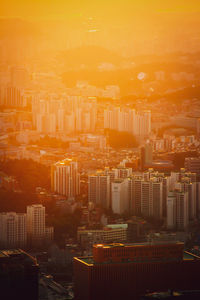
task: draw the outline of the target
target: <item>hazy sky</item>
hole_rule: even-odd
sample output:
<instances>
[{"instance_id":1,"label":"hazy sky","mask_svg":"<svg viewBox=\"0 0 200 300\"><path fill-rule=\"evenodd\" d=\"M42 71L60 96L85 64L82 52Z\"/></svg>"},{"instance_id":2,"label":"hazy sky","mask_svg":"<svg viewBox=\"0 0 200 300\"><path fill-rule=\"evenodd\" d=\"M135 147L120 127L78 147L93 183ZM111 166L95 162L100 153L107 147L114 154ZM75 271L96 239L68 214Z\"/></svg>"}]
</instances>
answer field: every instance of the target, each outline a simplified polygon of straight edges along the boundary
<instances>
[{"instance_id":1,"label":"hazy sky","mask_svg":"<svg viewBox=\"0 0 200 300\"><path fill-rule=\"evenodd\" d=\"M0 16L3 17L21 17L20 18L36 20L41 19L62 19L75 18L79 16L87 16L91 15L103 17L104 15L109 18L109 15L116 16L129 16L144 12L149 13L160 12L158 13L172 12L170 13L200 12L200 0L0 0Z\"/></svg>"}]
</instances>

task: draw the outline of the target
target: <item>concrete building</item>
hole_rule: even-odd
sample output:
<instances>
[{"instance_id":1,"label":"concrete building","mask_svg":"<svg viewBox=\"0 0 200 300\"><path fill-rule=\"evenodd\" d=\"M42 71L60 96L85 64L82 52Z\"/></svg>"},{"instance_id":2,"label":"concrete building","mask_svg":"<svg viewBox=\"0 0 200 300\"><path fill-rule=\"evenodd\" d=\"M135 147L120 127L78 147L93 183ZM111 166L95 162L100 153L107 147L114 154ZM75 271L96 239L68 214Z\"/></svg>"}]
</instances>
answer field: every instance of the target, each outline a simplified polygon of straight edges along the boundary
<instances>
[{"instance_id":1,"label":"concrete building","mask_svg":"<svg viewBox=\"0 0 200 300\"><path fill-rule=\"evenodd\" d=\"M104 111L104 128L106 128L123 132L129 132L138 137L148 137L151 131L151 112L149 111L139 111L137 112L133 109L121 109L118 107L113 107L109 109Z\"/></svg>"},{"instance_id":2,"label":"concrete building","mask_svg":"<svg viewBox=\"0 0 200 300\"><path fill-rule=\"evenodd\" d=\"M179 190L181 192L187 192L188 194L188 210L189 220L195 220L195 219L197 215L197 184L196 182L190 183L192 182L177 182L175 186L175 189Z\"/></svg>"},{"instance_id":3,"label":"concrete building","mask_svg":"<svg viewBox=\"0 0 200 300\"><path fill-rule=\"evenodd\" d=\"M146 146L141 147L140 152L140 162L141 170L144 170L147 166L152 164L153 160L153 150L152 146L149 142L144 145Z\"/></svg>"},{"instance_id":4,"label":"concrete building","mask_svg":"<svg viewBox=\"0 0 200 300\"><path fill-rule=\"evenodd\" d=\"M129 186L129 192L130 206L130 210L135 216L141 215L141 200L142 188L142 184L143 176L141 175L135 175L131 177L130 177L128 182Z\"/></svg>"},{"instance_id":5,"label":"concrete building","mask_svg":"<svg viewBox=\"0 0 200 300\"><path fill-rule=\"evenodd\" d=\"M105 174L102 172L97 172L97 173L88 177L88 201L101 206L104 208L110 208L111 203L110 202L110 176Z\"/></svg>"},{"instance_id":6,"label":"concrete building","mask_svg":"<svg viewBox=\"0 0 200 300\"><path fill-rule=\"evenodd\" d=\"M80 300L98 300L102 299L106 300L115 299L139 300L147 291L151 292L158 291L167 291L169 287L173 290L179 289L194 290L199 289L199 280L197 275L200 265L200 259L189 253L183 252L184 243L174 242L158 243L119 244L98 244L93 246L93 256L85 257L74 257L74 264L75 299Z\"/></svg>"},{"instance_id":7,"label":"concrete building","mask_svg":"<svg viewBox=\"0 0 200 300\"><path fill-rule=\"evenodd\" d=\"M5 300L17 299L24 300L38 300L39 294L39 282L38 278L39 272L39 267L35 258L30 255L22 250L18 249L10 249L6 250L0 250L0 262L1 278L0 282L1 298Z\"/></svg>"},{"instance_id":8,"label":"concrete building","mask_svg":"<svg viewBox=\"0 0 200 300\"><path fill-rule=\"evenodd\" d=\"M6 213L0 213L0 247L5 249L21 247L22 248L26 247L27 243L27 221L26 214L13 212L8 212Z\"/></svg>"},{"instance_id":9,"label":"concrete building","mask_svg":"<svg viewBox=\"0 0 200 300\"><path fill-rule=\"evenodd\" d=\"M111 224L106 226L102 229L96 230L81 228L77 231L77 239L79 243L83 246L87 246L90 245L90 246L96 243L102 243L119 242L123 242L127 240L128 226L128 224Z\"/></svg>"},{"instance_id":10,"label":"concrete building","mask_svg":"<svg viewBox=\"0 0 200 300\"><path fill-rule=\"evenodd\" d=\"M27 232L28 242L32 244L33 245L38 245L42 244L45 240L46 236L45 225L45 208L43 205L39 204L37 204L33 205L27 206Z\"/></svg>"},{"instance_id":11,"label":"concrete building","mask_svg":"<svg viewBox=\"0 0 200 300\"><path fill-rule=\"evenodd\" d=\"M186 230L188 226L189 222L189 217L188 198L188 192L174 191L175 192L170 192L167 198L167 228L169 229Z\"/></svg>"},{"instance_id":12,"label":"concrete building","mask_svg":"<svg viewBox=\"0 0 200 300\"><path fill-rule=\"evenodd\" d=\"M5 90L3 94L3 100L1 102L2 105L16 107L25 107L26 105L26 100L23 96L24 91L23 90L23 89L11 86L9 86L4 88Z\"/></svg>"},{"instance_id":13,"label":"concrete building","mask_svg":"<svg viewBox=\"0 0 200 300\"><path fill-rule=\"evenodd\" d=\"M141 212L143 216L153 217L157 219L161 219L163 211L162 207L163 201L163 187L162 182L161 182L156 178L152 178L148 181L142 181L141 192Z\"/></svg>"},{"instance_id":14,"label":"concrete building","mask_svg":"<svg viewBox=\"0 0 200 300\"><path fill-rule=\"evenodd\" d=\"M119 214L123 214L124 213L129 212L129 203L128 184L128 179L120 179L120 178L113 181L111 186L112 194L111 200L112 204L112 209L113 213Z\"/></svg>"},{"instance_id":15,"label":"concrete building","mask_svg":"<svg viewBox=\"0 0 200 300\"><path fill-rule=\"evenodd\" d=\"M176 227L176 197L175 192L169 192L167 199L167 228L170 229L175 229Z\"/></svg>"},{"instance_id":16,"label":"concrete building","mask_svg":"<svg viewBox=\"0 0 200 300\"><path fill-rule=\"evenodd\" d=\"M80 194L80 175L78 171L78 162L72 159L65 159L63 160L58 162L53 165L52 164L51 173L51 187L52 191L58 194L63 195L67 197L74 197Z\"/></svg>"},{"instance_id":17,"label":"concrete building","mask_svg":"<svg viewBox=\"0 0 200 300\"><path fill-rule=\"evenodd\" d=\"M189 158L185 158L185 167L187 171L195 173L200 174L200 158L198 157L187 157Z\"/></svg>"}]
</instances>

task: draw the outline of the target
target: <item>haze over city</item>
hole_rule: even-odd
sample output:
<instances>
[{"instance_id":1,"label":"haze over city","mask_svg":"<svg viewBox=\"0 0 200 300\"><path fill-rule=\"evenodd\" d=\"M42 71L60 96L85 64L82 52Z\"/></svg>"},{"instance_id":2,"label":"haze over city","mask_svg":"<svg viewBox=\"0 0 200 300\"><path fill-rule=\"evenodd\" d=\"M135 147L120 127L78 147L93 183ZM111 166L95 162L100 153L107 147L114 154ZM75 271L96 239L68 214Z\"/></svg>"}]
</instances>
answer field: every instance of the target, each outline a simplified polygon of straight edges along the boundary
<instances>
[{"instance_id":1,"label":"haze over city","mask_svg":"<svg viewBox=\"0 0 200 300\"><path fill-rule=\"evenodd\" d=\"M198 274L200 267L200 1L117 0L72 1L61 0L55 1L49 0L23 1L9 0L0 2L0 270L0 299L40 300L53 299L97 300L124 299L128 300L151 299L199 299L200 293Z\"/></svg>"}]
</instances>

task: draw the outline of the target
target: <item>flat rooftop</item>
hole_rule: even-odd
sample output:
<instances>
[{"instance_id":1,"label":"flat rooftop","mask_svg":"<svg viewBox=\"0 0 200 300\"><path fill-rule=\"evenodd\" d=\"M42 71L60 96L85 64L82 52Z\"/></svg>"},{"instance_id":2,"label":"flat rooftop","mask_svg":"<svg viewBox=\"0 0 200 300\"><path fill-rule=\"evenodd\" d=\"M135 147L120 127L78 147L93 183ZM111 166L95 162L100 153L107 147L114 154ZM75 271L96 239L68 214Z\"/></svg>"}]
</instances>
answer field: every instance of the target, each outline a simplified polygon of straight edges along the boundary
<instances>
[{"instance_id":1,"label":"flat rooftop","mask_svg":"<svg viewBox=\"0 0 200 300\"><path fill-rule=\"evenodd\" d=\"M93 247L100 248L106 248L123 247L127 247L148 246L152 246L156 245L160 246L165 245L184 245L184 243L182 242L170 240L171 241L153 241L149 242L131 243L120 243L102 244L97 244L93 245Z\"/></svg>"},{"instance_id":2,"label":"flat rooftop","mask_svg":"<svg viewBox=\"0 0 200 300\"><path fill-rule=\"evenodd\" d=\"M87 265L87 266L91 266L97 264L107 264L107 262L97 263L94 260L92 256L87 256L89 257L75 257L75 259ZM183 259L184 261L200 259L200 257L197 256L190 253L186 251L184 251L183 254ZM146 262L143 258L142 260L133 261L129 261L117 262L118 263L122 264L127 263L144 263L149 261L147 259ZM151 262L158 262L161 260L151 260ZM115 262L109 262L109 264L115 263L117 263Z\"/></svg>"}]
</instances>

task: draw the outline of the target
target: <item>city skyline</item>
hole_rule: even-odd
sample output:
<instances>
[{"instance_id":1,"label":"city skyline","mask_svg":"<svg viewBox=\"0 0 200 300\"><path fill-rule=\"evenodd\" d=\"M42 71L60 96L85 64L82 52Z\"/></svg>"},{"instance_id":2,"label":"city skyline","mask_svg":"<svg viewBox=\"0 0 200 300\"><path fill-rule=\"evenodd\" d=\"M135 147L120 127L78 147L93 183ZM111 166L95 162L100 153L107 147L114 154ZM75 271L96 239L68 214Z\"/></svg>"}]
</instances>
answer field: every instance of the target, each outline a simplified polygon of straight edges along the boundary
<instances>
[{"instance_id":1,"label":"city skyline","mask_svg":"<svg viewBox=\"0 0 200 300\"><path fill-rule=\"evenodd\" d=\"M0 264L1 268L0 285L0 298L11 300L12 296L35 300L54 299L94 300L99 299L150 299L155 297L194 299L199 299L198 276L200 257L200 1L116 0L82 0L35 0L9 0L0 2Z\"/></svg>"}]
</instances>

